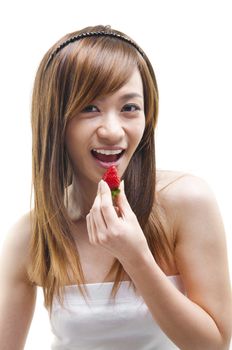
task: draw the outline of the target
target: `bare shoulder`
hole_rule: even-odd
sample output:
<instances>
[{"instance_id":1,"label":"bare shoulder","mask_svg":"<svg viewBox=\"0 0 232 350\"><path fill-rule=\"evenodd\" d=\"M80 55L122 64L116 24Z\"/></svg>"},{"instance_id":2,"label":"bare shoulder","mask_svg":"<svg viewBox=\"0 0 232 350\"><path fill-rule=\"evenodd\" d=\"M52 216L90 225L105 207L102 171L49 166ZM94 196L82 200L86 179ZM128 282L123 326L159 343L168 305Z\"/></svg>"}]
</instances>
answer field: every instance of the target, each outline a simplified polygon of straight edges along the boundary
<instances>
[{"instance_id":1,"label":"bare shoulder","mask_svg":"<svg viewBox=\"0 0 232 350\"><path fill-rule=\"evenodd\" d=\"M226 257L225 230L219 206L215 195L212 189L205 179L192 174L186 174L179 178L170 185L165 188L160 197L170 215L174 218L174 226L176 250L176 257L178 258L184 255L191 256L192 252L190 252L194 247L198 249L194 256L198 258L198 263L201 260L199 255L205 248L204 257L208 254L212 254L212 260L220 253ZM220 261L225 260L220 257ZM186 268L189 265L185 264Z\"/></svg>"},{"instance_id":2,"label":"bare shoulder","mask_svg":"<svg viewBox=\"0 0 232 350\"><path fill-rule=\"evenodd\" d=\"M193 188L200 190L199 185L201 185L208 188L209 190L209 187L206 181L202 178L193 174L187 172L172 170L157 170L157 182L156 184L158 193L173 195L175 192L179 194L181 193L182 194L186 193L186 188L187 190L191 189L195 189Z\"/></svg>"},{"instance_id":3,"label":"bare shoulder","mask_svg":"<svg viewBox=\"0 0 232 350\"><path fill-rule=\"evenodd\" d=\"M10 246L14 246L18 248L19 252L25 254L26 250L27 250L32 231L31 226L31 212L29 212L17 219L17 220L11 227L8 232L5 239L5 245Z\"/></svg>"},{"instance_id":4,"label":"bare shoulder","mask_svg":"<svg viewBox=\"0 0 232 350\"><path fill-rule=\"evenodd\" d=\"M221 254L226 254L225 234L223 222L218 204L213 190L209 185L206 180L193 174L187 173L170 172L163 175L163 182L167 184L159 190L157 196L159 201L166 210L167 219L169 220L173 234L173 242L175 249L175 260L179 271L183 268L183 264L180 264L184 255L189 258L194 247L200 246L201 249L198 248L198 252L194 257L201 253L203 246L209 254L214 246L214 255L221 249ZM192 268L193 264L188 265L185 260L185 268ZM200 261L199 255L197 260Z\"/></svg>"},{"instance_id":5,"label":"bare shoulder","mask_svg":"<svg viewBox=\"0 0 232 350\"><path fill-rule=\"evenodd\" d=\"M26 214L16 221L7 233L3 242L0 258L0 284L1 288L0 295L0 327L1 349L23 349L25 344L28 332L33 315L36 301L37 289L35 284L31 283L28 277L27 269L29 262L29 246L31 229L30 228L30 214Z\"/></svg>"},{"instance_id":6,"label":"bare shoulder","mask_svg":"<svg viewBox=\"0 0 232 350\"><path fill-rule=\"evenodd\" d=\"M173 171L168 171L164 170L166 171L161 171L158 177L161 180L158 180L159 185L157 190L158 198L169 212L175 215L176 219L181 220L188 219L182 214L187 210L196 209L196 205L210 205L216 205L216 200L213 191L205 179L190 173L181 172Z\"/></svg>"},{"instance_id":7,"label":"bare shoulder","mask_svg":"<svg viewBox=\"0 0 232 350\"><path fill-rule=\"evenodd\" d=\"M186 176L192 176L192 175L186 172L173 170L165 170L157 169L156 172L156 188L157 192L160 192L166 189L176 182L178 180Z\"/></svg>"},{"instance_id":8,"label":"bare shoulder","mask_svg":"<svg viewBox=\"0 0 232 350\"><path fill-rule=\"evenodd\" d=\"M230 327L232 317L231 312L232 307L231 298L231 289L225 231L223 222L219 207L214 193L207 181L200 177L190 174L186 174L177 179L173 179L172 183L160 191L160 199L171 216L176 219L174 221L175 242L174 257L177 269L183 281L185 287L186 293L190 299L207 311L223 331L229 333L231 332Z\"/></svg>"},{"instance_id":9,"label":"bare shoulder","mask_svg":"<svg viewBox=\"0 0 232 350\"><path fill-rule=\"evenodd\" d=\"M31 226L31 212L28 212L18 219L11 227L7 233L5 238L3 242L1 254L1 260L2 258L5 266L7 266L7 273L16 273L19 278L27 281L27 269L29 265L30 261L29 256L29 250L31 234L32 231ZM15 268L17 265L17 270Z\"/></svg>"}]
</instances>

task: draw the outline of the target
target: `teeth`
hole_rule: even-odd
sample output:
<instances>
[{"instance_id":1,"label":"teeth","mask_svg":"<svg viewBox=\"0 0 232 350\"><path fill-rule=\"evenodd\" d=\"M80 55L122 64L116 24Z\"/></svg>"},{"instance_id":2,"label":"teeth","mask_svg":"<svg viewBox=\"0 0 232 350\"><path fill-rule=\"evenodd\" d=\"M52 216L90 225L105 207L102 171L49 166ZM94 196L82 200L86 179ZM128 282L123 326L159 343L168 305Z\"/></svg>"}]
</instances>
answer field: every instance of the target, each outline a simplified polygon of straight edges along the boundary
<instances>
[{"instance_id":1,"label":"teeth","mask_svg":"<svg viewBox=\"0 0 232 350\"><path fill-rule=\"evenodd\" d=\"M110 155L120 154L122 151L123 150L109 150L97 149L93 149L93 151L101 154Z\"/></svg>"}]
</instances>

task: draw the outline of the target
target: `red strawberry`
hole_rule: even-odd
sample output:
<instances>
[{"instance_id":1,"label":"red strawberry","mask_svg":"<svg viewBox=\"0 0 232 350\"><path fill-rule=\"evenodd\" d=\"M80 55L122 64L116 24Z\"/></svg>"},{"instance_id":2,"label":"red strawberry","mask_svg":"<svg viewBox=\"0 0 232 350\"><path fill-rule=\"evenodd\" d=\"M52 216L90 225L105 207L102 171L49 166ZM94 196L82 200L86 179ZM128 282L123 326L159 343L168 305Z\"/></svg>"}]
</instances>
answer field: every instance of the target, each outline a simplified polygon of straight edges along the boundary
<instances>
[{"instance_id":1,"label":"red strawberry","mask_svg":"<svg viewBox=\"0 0 232 350\"><path fill-rule=\"evenodd\" d=\"M120 184L120 178L117 172L117 168L114 166L110 166L112 167L109 167L103 176L102 179L107 183L111 190L112 195L113 199L120 191L120 189L118 188Z\"/></svg>"}]
</instances>

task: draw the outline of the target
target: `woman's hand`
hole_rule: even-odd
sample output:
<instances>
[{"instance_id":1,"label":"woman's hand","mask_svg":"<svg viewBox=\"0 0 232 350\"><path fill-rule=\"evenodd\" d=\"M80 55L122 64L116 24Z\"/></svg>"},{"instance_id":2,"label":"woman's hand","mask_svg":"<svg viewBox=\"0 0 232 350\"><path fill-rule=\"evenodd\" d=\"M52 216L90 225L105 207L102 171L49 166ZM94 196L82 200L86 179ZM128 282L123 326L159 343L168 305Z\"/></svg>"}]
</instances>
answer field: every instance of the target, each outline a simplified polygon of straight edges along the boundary
<instances>
[{"instance_id":1,"label":"woman's hand","mask_svg":"<svg viewBox=\"0 0 232 350\"><path fill-rule=\"evenodd\" d=\"M121 262L136 262L138 258L150 251L145 237L136 217L129 204L125 195L123 181L120 185L120 192L117 197L117 207L115 208L112 201L112 198L110 189L105 181L101 180L98 186L98 192L92 207L89 213L86 217L87 227L90 243L94 245L99 245L105 248L115 257Z\"/></svg>"}]
</instances>

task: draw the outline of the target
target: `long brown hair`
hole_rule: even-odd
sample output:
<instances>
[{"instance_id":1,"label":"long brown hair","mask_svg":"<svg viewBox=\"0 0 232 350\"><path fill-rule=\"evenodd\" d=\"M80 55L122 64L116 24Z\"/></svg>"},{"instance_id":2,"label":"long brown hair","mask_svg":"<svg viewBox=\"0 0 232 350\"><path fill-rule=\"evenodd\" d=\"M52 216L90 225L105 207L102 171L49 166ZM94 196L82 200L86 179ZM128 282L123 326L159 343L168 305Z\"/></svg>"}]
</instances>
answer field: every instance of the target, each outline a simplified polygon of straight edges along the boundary
<instances>
[{"instance_id":1,"label":"long brown hair","mask_svg":"<svg viewBox=\"0 0 232 350\"><path fill-rule=\"evenodd\" d=\"M45 55L38 69L35 80L32 101L32 153L33 161L32 178L34 190L34 206L31 217L33 225L30 250L32 263L29 272L30 278L35 284L38 280L43 289L45 305L51 312L54 293L63 302L64 285L76 283L86 300L87 291L84 285L85 281L77 249L71 233L72 222L67 212L67 204L64 199L69 197L67 189L72 182L72 171L65 145L65 133L67 122L93 100L97 97L113 93L122 87L130 77L136 66L140 70L143 84L146 122L144 134L124 174L125 187L128 200L139 221L151 251L156 261L168 261L170 246L168 242L164 225L164 215L155 195L156 185L155 149L154 130L157 122L158 110L158 90L154 73L148 58L144 56L131 44L119 39L105 36L97 37L88 37L70 44L60 50L47 67L47 63L51 54L55 48L73 36L83 32L103 30L103 26L85 28L80 31L69 34L59 40ZM111 294L115 297L123 274L123 267L116 259L109 273L116 272L116 277ZM124 33L114 30L114 32L126 37Z\"/></svg>"}]
</instances>

